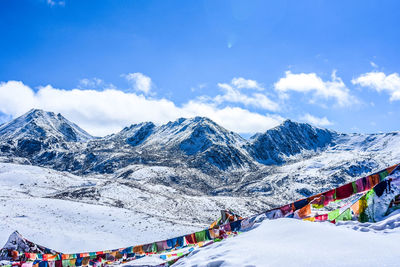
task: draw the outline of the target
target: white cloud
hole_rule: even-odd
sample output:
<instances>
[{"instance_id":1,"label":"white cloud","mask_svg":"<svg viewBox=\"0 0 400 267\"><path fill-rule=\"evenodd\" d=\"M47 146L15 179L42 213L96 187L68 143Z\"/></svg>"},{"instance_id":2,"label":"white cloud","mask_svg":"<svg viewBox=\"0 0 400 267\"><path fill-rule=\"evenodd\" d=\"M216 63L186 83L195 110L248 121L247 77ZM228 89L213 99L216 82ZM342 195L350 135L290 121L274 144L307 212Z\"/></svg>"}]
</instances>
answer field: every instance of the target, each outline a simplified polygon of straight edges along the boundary
<instances>
[{"instance_id":1,"label":"white cloud","mask_svg":"<svg viewBox=\"0 0 400 267\"><path fill-rule=\"evenodd\" d=\"M248 79L245 79L241 77L237 78L233 78L231 82L232 85L239 89L245 88L246 89L254 89L258 90L263 91L264 89L257 81Z\"/></svg>"},{"instance_id":2,"label":"white cloud","mask_svg":"<svg viewBox=\"0 0 400 267\"><path fill-rule=\"evenodd\" d=\"M332 125L334 124L325 117L320 118L307 113L303 116L300 118L303 120L317 126L327 126Z\"/></svg>"},{"instance_id":3,"label":"white cloud","mask_svg":"<svg viewBox=\"0 0 400 267\"><path fill-rule=\"evenodd\" d=\"M6 122L10 121L12 118L11 116L6 114L1 114L0 112L0 125L1 125Z\"/></svg>"},{"instance_id":4,"label":"white cloud","mask_svg":"<svg viewBox=\"0 0 400 267\"><path fill-rule=\"evenodd\" d=\"M150 93L151 87L152 87L152 83L151 78L141 73L137 72L138 73L130 73L125 75L121 75L124 77L130 82L131 82L135 90L138 91L142 92L146 94Z\"/></svg>"},{"instance_id":5,"label":"white cloud","mask_svg":"<svg viewBox=\"0 0 400 267\"><path fill-rule=\"evenodd\" d=\"M191 117L195 116L196 114L207 117L213 120L217 123L229 129L239 133L250 133L263 132L280 124L285 119L278 115L268 114L260 114L238 107L229 107L219 108L213 105L196 101L190 101L181 108L186 114L192 114Z\"/></svg>"},{"instance_id":6,"label":"white cloud","mask_svg":"<svg viewBox=\"0 0 400 267\"><path fill-rule=\"evenodd\" d=\"M53 6L57 6L57 5L61 6L65 6L65 1L49 0L45 1L47 2L47 4L53 7Z\"/></svg>"},{"instance_id":7,"label":"white cloud","mask_svg":"<svg viewBox=\"0 0 400 267\"><path fill-rule=\"evenodd\" d=\"M206 83L201 83L194 87L191 87L191 92L200 91L208 86L207 85Z\"/></svg>"},{"instance_id":8,"label":"white cloud","mask_svg":"<svg viewBox=\"0 0 400 267\"><path fill-rule=\"evenodd\" d=\"M231 103L238 103L242 104L246 106L250 106L266 110L275 111L279 110L279 104L273 101L264 94L260 93L245 93L240 89L253 89L259 91L264 90L256 81L252 80L247 80L243 78L233 78L230 84L226 83L218 83L218 87L223 91L223 94L218 95L214 97L203 96L197 99L200 101L207 103L211 103L217 105L228 102Z\"/></svg>"},{"instance_id":9,"label":"white cloud","mask_svg":"<svg viewBox=\"0 0 400 267\"><path fill-rule=\"evenodd\" d=\"M116 87L112 84L106 83L101 79L95 77L93 78L84 78L80 80L79 81L78 88L83 89L88 89L105 88L114 88Z\"/></svg>"},{"instance_id":10,"label":"white cloud","mask_svg":"<svg viewBox=\"0 0 400 267\"><path fill-rule=\"evenodd\" d=\"M352 79L352 84L357 84L363 87L369 87L374 89L379 92L386 91L390 96L390 101L400 100L400 77L398 73L394 73L387 75L382 72L371 72L360 75L359 77Z\"/></svg>"},{"instance_id":11,"label":"white cloud","mask_svg":"<svg viewBox=\"0 0 400 267\"><path fill-rule=\"evenodd\" d=\"M225 93L221 95L218 95L212 99L215 103L220 104L226 102L237 103L241 103L247 106L251 106L267 110L276 111L279 109L279 105L271 100L263 94L259 93L254 93L249 96L243 93L238 89L228 84L224 83L219 83L218 85Z\"/></svg>"},{"instance_id":12,"label":"white cloud","mask_svg":"<svg viewBox=\"0 0 400 267\"><path fill-rule=\"evenodd\" d=\"M277 125L284 119L279 116L267 114L260 114L238 107L226 107L220 108L212 103L207 103L197 100L193 100L179 106L167 99L156 99L134 93L129 93L114 89L107 89L102 91L77 89L69 90L58 89L51 86L40 87L36 92L19 81L0 82L0 111L15 118L33 108L37 108L60 113L92 134L100 136L116 132L128 125L145 121L151 121L157 124L162 124L180 117L206 116L230 130L242 133L250 133L261 132Z\"/></svg>"},{"instance_id":13,"label":"white cloud","mask_svg":"<svg viewBox=\"0 0 400 267\"><path fill-rule=\"evenodd\" d=\"M378 68L378 65L372 61L370 61L370 65L374 68Z\"/></svg>"},{"instance_id":14,"label":"white cloud","mask_svg":"<svg viewBox=\"0 0 400 267\"><path fill-rule=\"evenodd\" d=\"M20 115L24 113L28 110L34 107L38 107L37 100L35 94L31 88L18 81L10 81L5 83L4 82L0 83L0 111L6 114L13 116Z\"/></svg>"},{"instance_id":15,"label":"white cloud","mask_svg":"<svg viewBox=\"0 0 400 267\"><path fill-rule=\"evenodd\" d=\"M323 100L334 99L339 106L348 106L353 104L358 101L354 96L350 95L349 90L343 82L341 78L337 77L335 71L333 71L331 77L331 81L324 81L315 73L306 73L294 74L289 71L285 71L285 76L278 81L274 85L275 90L282 94L282 98L288 98L289 96L288 92L293 91L303 93L311 93L313 96L312 103L318 102L318 100L323 99Z\"/></svg>"}]
</instances>

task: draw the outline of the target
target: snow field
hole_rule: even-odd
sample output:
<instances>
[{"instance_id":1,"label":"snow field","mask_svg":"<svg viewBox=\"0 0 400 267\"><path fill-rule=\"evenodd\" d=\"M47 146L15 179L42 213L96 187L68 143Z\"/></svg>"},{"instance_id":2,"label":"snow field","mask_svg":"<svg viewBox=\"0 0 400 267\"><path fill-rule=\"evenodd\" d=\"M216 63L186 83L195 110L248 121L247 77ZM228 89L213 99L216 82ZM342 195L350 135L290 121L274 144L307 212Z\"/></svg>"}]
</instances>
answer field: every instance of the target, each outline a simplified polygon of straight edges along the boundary
<instances>
[{"instance_id":1,"label":"snow field","mask_svg":"<svg viewBox=\"0 0 400 267\"><path fill-rule=\"evenodd\" d=\"M356 231L347 227L336 226L330 223L322 223L308 222L291 219L278 219L263 222L260 226L253 230L203 248L196 251L189 256L177 262L174 266L193 266L200 267L219 266L223 267L234 266L399 266L398 243L400 239L400 228L395 229L389 233L372 231L373 225L363 227L371 230L366 232ZM380 223L386 225L391 225L392 219L400 221L400 214L395 214L395 218L391 217Z\"/></svg>"}]
</instances>

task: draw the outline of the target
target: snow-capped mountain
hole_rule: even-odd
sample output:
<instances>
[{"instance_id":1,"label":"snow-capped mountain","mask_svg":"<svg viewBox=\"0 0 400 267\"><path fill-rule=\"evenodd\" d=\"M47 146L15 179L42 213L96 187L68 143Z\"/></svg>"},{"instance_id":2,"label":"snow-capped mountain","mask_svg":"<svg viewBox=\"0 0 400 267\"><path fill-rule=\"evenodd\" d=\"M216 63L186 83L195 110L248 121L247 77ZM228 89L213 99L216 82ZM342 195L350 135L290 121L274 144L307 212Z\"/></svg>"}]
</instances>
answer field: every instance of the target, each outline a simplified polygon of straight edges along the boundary
<instances>
[{"instance_id":1,"label":"snow-capped mountain","mask_svg":"<svg viewBox=\"0 0 400 267\"><path fill-rule=\"evenodd\" d=\"M13 162L43 166L80 175L105 175L133 187L137 186L138 181L150 184L167 186L182 193L192 195L209 195L266 196L273 203L280 203L290 199L303 197L322 190L337 186L356 177L400 161L400 133L376 134L343 134L302 123L298 123L288 120L278 126L263 133L259 133L247 140L206 118L198 117L187 119L182 118L160 126L147 122L129 126L117 133L101 138L94 138L59 114L37 110L32 111L0 127L0 157L2 161ZM103 192L98 188L87 191L75 187L59 197L86 196L93 196L92 192Z\"/></svg>"},{"instance_id":2,"label":"snow-capped mountain","mask_svg":"<svg viewBox=\"0 0 400 267\"><path fill-rule=\"evenodd\" d=\"M150 122L133 125L110 137L108 139L118 143L125 143L130 145L131 150L140 151L141 155L146 154L151 161L164 162L166 158L170 162L165 165L178 165L183 162L189 167L200 168L205 165L211 165L221 170L236 168L245 168L252 165L252 161L248 153L243 147L246 142L243 138L236 134L227 130L208 119L203 117L197 117L190 119L181 118L177 120L158 127Z\"/></svg>"},{"instance_id":3,"label":"snow-capped mountain","mask_svg":"<svg viewBox=\"0 0 400 267\"><path fill-rule=\"evenodd\" d=\"M68 144L76 142L84 142L93 139L93 137L75 124L69 121L60 114L56 114L52 112L48 112L36 109L32 109L32 110L10 122L0 126L0 140L3 144L0 148L1 152L10 152L18 156L28 157L26 158L34 157L45 151L63 149L68 149Z\"/></svg>"},{"instance_id":4,"label":"snow-capped mountain","mask_svg":"<svg viewBox=\"0 0 400 267\"><path fill-rule=\"evenodd\" d=\"M128 127L126 127L118 133L110 136L109 139L114 140L112 141L118 142L120 141L125 143L125 142L132 146L136 146L139 145L146 140L149 135L153 133L154 129L156 126L151 122L146 122L138 124L134 124Z\"/></svg>"},{"instance_id":5,"label":"snow-capped mountain","mask_svg":"<svg viewBox=\"0 0 400 267\"><path fill-rule=\"evenodd\" d=\"M250 150L252 155L258 162L266 164L280 164L284 163L286 158L306 151L314 151L321 150L327 146L332 144L333 140L337 133L326 129L317 128L305 123L298 123L287 120L280 125L261 134L254 135L250 140Z\"/></svg>"},{"instance_id":6,"label":"snow-capped mountain","mask_svg":"<svg viewBox=\"0 0 400 267\"><path fill-rule=\"evenodd\" d=\"M69 121L60 114L56 114L52 112L48 112L37 109L33 109L25 114L11 121L0 126L0 137L2 140L9 139L17 139L27 138L46 139L52 138L57 139L54 141L62 142L78 142L87 141L94 138L92 136L75 124Z\"/></svg>"},{"instance_id":7,"label":"snow-capped mountain","mask_svg":"<svg viewBox=\"0 0 400 267\"><path fill-rule=\"evenodd\" d=\"M32 164L53 167L57 169L82 173L96 172L101 173L113 173L117 170L135 164L141 164L174 167L194 168L199 169L204 173L214 175L220 172L228 172L246 170L255 170L259 168L259 163L266 165L281 164L289 157L302 152L310 150L314 151L327 145L332 139L333 132L313 127L307 124L300 124L287 121L280 126L263 134L258 134L248 142L237 134L227 130L207 118L199 117L188 119L182 118L164 125L157 126L150 122L132 125L113 135L95 139L77 126L67 120L59 114L37 110L32 110L26 114L2 126L0 130L1 151L9 156L22 156L29 160Z\"/></svg>"}]
</instances>

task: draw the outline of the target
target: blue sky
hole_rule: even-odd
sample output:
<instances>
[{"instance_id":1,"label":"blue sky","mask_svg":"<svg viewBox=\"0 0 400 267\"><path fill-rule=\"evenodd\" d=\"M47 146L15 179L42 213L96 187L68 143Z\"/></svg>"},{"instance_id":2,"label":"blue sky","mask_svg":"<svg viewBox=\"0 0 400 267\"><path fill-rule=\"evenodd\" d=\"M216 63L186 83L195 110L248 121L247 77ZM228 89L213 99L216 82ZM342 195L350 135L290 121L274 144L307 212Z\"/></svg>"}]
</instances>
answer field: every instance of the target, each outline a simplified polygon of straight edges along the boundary
<instances>
[{"instance_id":1,"label":"blue sky","mask_svg":"<svg viewBox=\"0 0 400 267\"><path fill-rule=\"evenodd\" d=\"M399 130L400 88L400 55L398 51L400 40L400 1L140 1L6 0L0 2L0 119L4 122L22 114L33 107L59 112L94 134L103 135L116 131L129 124L149 120L160 123L180 117L207 116L229 129L245 135L265 130L276 125L284 119L309 122L343 132L386 132Z\"/></svg>"}]
</instances>

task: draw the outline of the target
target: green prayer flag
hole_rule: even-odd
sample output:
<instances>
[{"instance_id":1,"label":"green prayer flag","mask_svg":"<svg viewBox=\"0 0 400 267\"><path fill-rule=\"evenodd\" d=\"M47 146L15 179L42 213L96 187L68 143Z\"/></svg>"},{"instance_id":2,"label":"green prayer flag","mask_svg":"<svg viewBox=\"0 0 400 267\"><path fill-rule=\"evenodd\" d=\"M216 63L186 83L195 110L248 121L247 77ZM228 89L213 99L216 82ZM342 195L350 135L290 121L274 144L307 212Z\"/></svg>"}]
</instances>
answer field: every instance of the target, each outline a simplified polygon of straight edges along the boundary
<instances>
[{"instance_id":1,"label":"green prayer flag","mask_svg":"<svg viewBox=\"0 0 400 267\"><path fill-rule=\"evenodd\" d=\"M372 189L365 194L365 198L367 201L372 197L375 195L375 191Z\"/></svg>"},{"instance_id":2,"label":"green prayer flag","mask_svg":"<svg viewBox=\"0 0 400 267\"><path fill-rule=\"evenodd\" d=\"M153 243L152 246L152 252L157 252L157 247L156 243Z\"/></svg>"},{"instance_id":3,"label":"green prayer flag","mask_svg":"<svg viewBox=\"0 0 400 267\"><path fill-rule=\"evenodd\" d=\"M380 173L379 172L380 180L381 181L382 181L388 176L388 172L386 170L384 171Z\"/></svg>"},{"instance_id":4,"label":"green prayer flag","mask_svg":"<svg viewBox=\"0 0 400 267\"><path fill-rule=\"evenodd\" d=\"M358 193L357 190L356 182L352 182L353 192L354 194Z\"/></svg>"},{"instance_id":5,"label":"green prayer flag","mask_svg":"<svg viewBox=\"0 0 400 267\"><path fill-rule=\"evenodd\" d=\"M352 216L350 208L348 209L347 209L334 220L338 221L347 221L352 219Z\"/></svg>"},{"instance_id":6,"label":"green prayer flag","mask_svg":"<svg viewBox=\"0 0 400 267\"><path fill-rule=\"evenodd\" d=\"M375 194L375 193L374 189L370 189L365 195L360 198L360 212L358 220L361 222L368 222L372 220L373 219L370 215L368 210L368 206L373 203L371 203Z\"/></svg>"},{"instance_id":7,"label":"green prayer flag","mask_svg":"<svg viewBox=\"0 0 400 267\"><path fill-rule=\"evenodd\" d=\"M328 213L328 220L331 221L335 219L340 215L340 209L337 209Z\"/></svg>"},{"instance_id":8,"label":"green prayer flag","mask_svg":"<svg viewBox=\"0 0 400 267\"><path fill-rule=\"evenodd\" d=\"M203 231L197 232L195 233L196 241L198 242L205 241L206 239L206 233L204 229Z\"/></svg>"}]
</instances>

